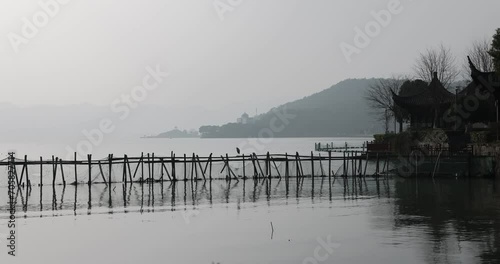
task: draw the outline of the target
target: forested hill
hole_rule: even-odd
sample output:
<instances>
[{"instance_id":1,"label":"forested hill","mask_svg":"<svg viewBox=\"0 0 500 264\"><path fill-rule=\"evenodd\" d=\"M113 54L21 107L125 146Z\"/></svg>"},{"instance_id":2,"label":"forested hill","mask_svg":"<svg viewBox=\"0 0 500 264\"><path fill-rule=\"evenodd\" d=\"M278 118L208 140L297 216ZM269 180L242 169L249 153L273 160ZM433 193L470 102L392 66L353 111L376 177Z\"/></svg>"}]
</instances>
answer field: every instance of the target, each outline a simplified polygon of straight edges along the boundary
<instances>
[{"instance_id":1,"label":"forested hill","mask_svg":"<svg viewBox=\"0 0 500 264\"><path fill-rule=\"evenodd\" d=\"M372 135L382 130L381 122L372 114L365 98L365 92L376 79L348 79L320 92L280 106L273 109L267 113L249 119L246 124L238 123L230 123L220 126L200 126L200 133L202 137L210 138L231 138L267 136L271 135L275 137L322 137Z\"/></svg>"}]
</instances>

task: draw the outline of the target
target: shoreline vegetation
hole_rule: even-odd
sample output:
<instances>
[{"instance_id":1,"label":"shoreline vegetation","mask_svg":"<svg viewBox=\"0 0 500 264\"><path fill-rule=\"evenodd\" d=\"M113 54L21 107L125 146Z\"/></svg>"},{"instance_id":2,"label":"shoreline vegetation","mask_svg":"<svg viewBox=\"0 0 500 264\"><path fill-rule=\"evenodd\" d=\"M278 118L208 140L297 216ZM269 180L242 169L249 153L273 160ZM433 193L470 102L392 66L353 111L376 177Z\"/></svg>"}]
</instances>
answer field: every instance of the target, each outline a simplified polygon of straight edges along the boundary
<instances>
[{"instance_id":1,"label":"shoreline vegetation","mask_svg":"<svg viewBox=\"0 0 500 264\"><path fill-rule=\"evenodd\" d=\"M383 131L383 128L373 115L364 98L365 91L379 79L348 79L340 82L326 89L311 95L273 108L266 113L250 116L246 112L234 121L221 125L205 125L198 128L201 138L259 138L266 137L283 138L306 137L342 137L354 135L371 136Z\"/></svg>"},{"instance_id":2,"label":"shoreline vegetation","mask_svg":"<svg viewBox=\"0 0 500 264\"><path fill-rule=\"evenodd\" d=\"M175 129L156 135L144 136L140 138L167 138L171 139L176 138L198 138L200 137L197 131L193 130L188 131L186 130L181 130L177 128L173 128Z\"/></svg>"}]
</instances>

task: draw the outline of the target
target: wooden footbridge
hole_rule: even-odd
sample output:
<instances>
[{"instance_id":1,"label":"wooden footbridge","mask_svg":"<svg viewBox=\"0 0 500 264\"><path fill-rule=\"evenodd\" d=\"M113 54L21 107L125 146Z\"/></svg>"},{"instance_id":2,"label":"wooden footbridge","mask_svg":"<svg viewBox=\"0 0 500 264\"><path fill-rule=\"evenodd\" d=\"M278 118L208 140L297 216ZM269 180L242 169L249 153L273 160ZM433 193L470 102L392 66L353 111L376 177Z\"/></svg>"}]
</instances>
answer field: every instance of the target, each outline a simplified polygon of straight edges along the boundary
<instances>
[{"instance_id":1,"label":"wooden footbridge","mask_svg":"<svg viewBox=\"0 0 500 264\"><path fill-rule=\"evenodd\" d=\"M348 145L348 143L344 143L346 144L341 146L337 145L334 145L333 141L332 143L328 143L324 144L320 143L315 143L315 151L322 152L366 152L367 150L368 142L364 142L361 146L357 145Z\"/></svg>"},{"instance_id":2,"label":"wooden footbridge","mask_svg":"<svg viewBox=\"0 0 500 264\"><path fill-rule=\"evenodd\" d=\"M270 154L258 155L254 153L246 155L229 156L228 154L217 156L211 154L202 158L195 154L178 156L172 152L170 156L156 156L153 152L134 157L126 155L119 157L109 154L107 158L95 160L90 153L86 159L78 159L77 153L74 153L74 159L66 160L53 156L49 159L30 159L25 155L22 159L16 158L14 153L10 153L6 159L0 161L0 166L7 166L9 172L15 180L17 187L31 186L49 184L56 185L101 184L110 185L114 183L121 183L171 181L191 181L221 179L230 180L266 178L313 177L322 176L320 177L355 176L363 177L370 175L378 176L389 170L389 163L387 159L377 157L376 162L372 159L371 166L368 167L369 157L361 152L344 152L342 156L332 154L333 150L326 155L317 154L301 155L297 152L293 154Z\"/></svg>"}]
</instances>

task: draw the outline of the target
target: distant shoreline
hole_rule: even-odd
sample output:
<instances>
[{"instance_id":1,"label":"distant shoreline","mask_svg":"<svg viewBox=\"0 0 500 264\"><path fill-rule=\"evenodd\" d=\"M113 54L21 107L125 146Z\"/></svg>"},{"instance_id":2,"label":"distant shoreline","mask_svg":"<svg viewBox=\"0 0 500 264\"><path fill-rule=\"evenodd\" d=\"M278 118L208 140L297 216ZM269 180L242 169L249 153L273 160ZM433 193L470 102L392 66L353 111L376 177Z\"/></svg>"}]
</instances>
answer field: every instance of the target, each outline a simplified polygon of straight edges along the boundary
<instances>
[{"instance_id":1,"label":"distant shoreline","mask_svg":"<svg viewBox=\"0 0 500 264\"><path fill-rule=\"evenodd\" d=\"M194 138L201 139L257 139L260 137L168 137L148 136L142 136L141 139L190 139ZM318 139L325 138L374 138L373 135L345 135L341 136L307 136L285 137L273 137L273 139L284 139L303 138L320 138Z\"/></svg>"}]
</instances>

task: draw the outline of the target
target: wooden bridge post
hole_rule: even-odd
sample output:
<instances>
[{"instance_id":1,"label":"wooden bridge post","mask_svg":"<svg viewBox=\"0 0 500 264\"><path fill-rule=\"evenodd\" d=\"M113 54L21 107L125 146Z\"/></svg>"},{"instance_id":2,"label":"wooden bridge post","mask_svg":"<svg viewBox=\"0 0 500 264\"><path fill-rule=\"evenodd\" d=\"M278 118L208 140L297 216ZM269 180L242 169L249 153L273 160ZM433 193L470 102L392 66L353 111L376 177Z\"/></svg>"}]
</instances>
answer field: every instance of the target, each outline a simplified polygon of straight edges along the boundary
<instances>
[{"instance_id":1,"label":"wooden bridge post","mask_svg":"<svg viewBox=\"0 0 500 264\"><path fill-rule=\"evenodd\" d=\"M209 179L212 180L212 152L209 157Z\"/></svg>"},{"instance_id":2,"label":"wooden bridge post","mask_svg":"<svg viewBox=\"0 0 500 264\"><path fill-rule=\"evenodd\" d=\"M125 182L123 183L127 184L127 156L128 155L124 154L123 163L123 167L122 182Z\"/></svg>"},{"instance_id":3,"label":"wooden bridge post","mask_svg":"<svg viewBox=\"0 0 500 264\"><path fill-rule=\"evenodd\" d=\"M256 161L260 172L263 178L267 176L266 175L265 176L261 166L258 156L254 153L253 154Z\"/></svg>"},{"instance_id":4,"label":"wooden bridge post","mask_svg":"<svg viewBox=\"0 0 500 264\"><path fill-rule=\"evenodd\" d=\"M175 162L176 164L175 159L175 153L171 152L171 159L172 173L173 181L177 181L176 176L176 167Z\"/></svg>"},{"instance_id":5,"label":"wooden bridge post","mask_svg":"<svg viewBox=\"0 0 500 264\"><path fill-rule=\"evenodd\" d=\"M78 183L77 172L77 152L74 152L74 171L75 185L79 184Z\"/></svg>"},{"instance_id":6,"label":"wooden bridge post","mask_svg":"<svg viewBox=\"0 0 500 264\"><path fill-rule=\"evenodd\" d=\"M128 157L127 155L126 164L127 162L127 166L129 177L129 181L132 185L133 182L131 170L130 166L130 162L128 158Z\"/></svg>"},{"instance_id":7,"label":"wooden bridge post","mask_svg":"<svg viewBox=\"0 0 500 264\"><path fill-rule=\"evenodd\" d=\"M324 172L323 166L321 153L319 153L319 161L321 173L320 177L321 176L323 177L326 176Z\"/></svg>"},{"instance_id":8,"label":"wooden bridge post","mask_svg":"<svg viewBox=\"0 0 500 264\"><path fill-rule=\"evenodd\" d=\"M328 175L330 179L332 174L331 163L331 151L328 151L328 155L329 165L328 170L329 172Z\"/></svg>"},{"instance_id":9,"label":"wooden bridge post","mask_svg":"<svg viewBox=\"0 0 500 264\"><path fill-rule=\"evenodd\" d=\"M53 175L52 184L54 187L55 183L55 167L54 169L55 158L53 154L52 157L52 163L51 163L53 171L52 169L52 177Z\"/></svg>"},{"instance_id":10,"label":"wooden bridge post","mask_svg":"<svg viewBox=\"0 0 500 264\"><path fill-rule=\"evenodd\" d=\"M270 161L270 155L268 151L266 155L265 166L266 176L269 176L270 177L270 163L269 159Z\"/></svg>"},{"instance_id":11,"label":"wooden bridge post","mask_svg":"<svg viewBox=\"0 0 500 264\"><path fill-rule=\"evenodd\" d=\"M159 160L160 158L160 167L161 173L160 179L163 183L164 179L164 166L165 168L164 162L164 158L160 157Z\"/></svg>"},{"instance_id":12,"label":"wooden bridge post","mask_svg":"<svg viewBox=\"0 0 500 264\"><path fill-rule=\"evenodd\" d=\"M43 184L43 159L44 158L40 157L40 185L42 188Z\"/></svg>"},{"instance_id":13,"label":"wooden bridge post","mask_svg":"<svg viewBox=\"0 0 500 264\"><path fill-rule=\"evenodd\" d=\"M88 164L88 184L90 187L91 183L91 165L92 167L91 157L92 155L91 154L87 154Z\"/></svg>"},{"instance_id":14,"label":"wooden bridge post","mask_svg":"<svg viewBox=\"0 0 500 264\"><path fill-rule=\"evenodd\" d=\"M244 181L246 179L245 168L245 154L242 154L242 173Z\"/></svg>"},{"instance_id":15,"label":"wooden bridge post","mask_svg":"<svg viewBox=\"0 0 500 264\"><path fill-rule=\"evenodd\" d=\"M355 151L353 157L353 170L354 168L353 176L356 176L357 174L357 160L356 162L357 156L357 151Z\"/></svg>"},{"instance_id":16,"label":"wooden bridge post","mask_svg":"<svg viewBox=\"0 0 500 264\"><path fill-rule=\"evenodd\" d=\"M60 166L63 183L63 186L66 186L65 176L64 174L63 163L62 159L59 159Z\"/></svg>"},{"instance_id":17,"label":"wooden bridge post","mask_svg":"<svg viewBox=\"0 0 500 264\"><path fill-rule=\"evenodd\" d=\"M288 179L289 177L289 166L288 155L289 154L285 153L285 179Z\"/></svg>"},{"instance_id":18,"label":"wooden bridge post","mask_svg":"<svg viewBox=\"0 0 500 264\"><path fill-rule=\"evenodd\" d=\"M141 152L141 157L139 161L139 162L141 166L141 177L140 181L143 182L144 182L144 154L145 153Z\"/></svg>"},{"instance_id":19,"label":"wooden bridge post","mask_svg":"<svg viewBox=\"0 0 500 264\"><path fill-rule=\"evenodd\" d=\"M313 178L312 180L314 183L314 158L313 151L311 151L311 177Z\"/></svg>"},{"instance_id":20,"label":"wooden bridge post","mask_svg":"<svg viewBox=\"0 0 500 264\"><path fill-rule=\"evenodd\" d=\"M108 182L111 187L111 183L112 169L112 164L113 154L109 154L108 156L109 162L109 169Z\"/></svg>"},{"instance_id":21,"label":"wooden bridge post","mask_svg":"<svg viewBox=\"0 0 500 264\"><path fill-rule=\"evenodd\" d=\"M298 178L300 174L299 162L298 153L297 151L295 158L296 160L296 177Z\"/></svg>"},{"instance_id":22,"label":"wooden bridge post","mask_svg":"<svg viewBox=\"0 0 500 264\"><path fill-rule=\"evenodd\" d=\"M343 174L342 174L344 178L346 175L346 161L345 163L346 156L346 152L343 152Z\"/></svg>"},{"instance_id":23,"label":"wooden bridge post","mask_svg":"<svg viewBox=\"0 0 500 264\"><path fill-rule=\"evenodd\" d=\"M190 180L193 181L194 171L195 167L193 166L195 166L194 159L194 155L195 155L193 152L191 159L191 169Z\"/></svg>"},{"instance_id":24,"label":"wooden bridge post","mask_svg":"<svg viewBox=\"0 0 500 264\"><path fill-rule=\"evenodd\" d=\"M184 170L183 171L184 177L184 181L187 181L187 171L186 158L186 154L184 154L183 162L183 166Z\"/></svg>"},{"instance_id":25,"label":"wooden bridge post","mask_svg":"<svg viewBox=\"0 0 500 264\"><path fill-rule=\"evenodd\" d=\"M148 176L147 180L150 181L151 179L151 166L150 157L150 153L147 153L147 159L146 163L147 161L148 171Z\"/></svg>"},{"instance_id":26,"label":"wooden bridge post","mask_svg":"<svg viewBox=\"0 0 500 264\"><path fill-rule=\"evenodd\" d=\"M154 179L154 168L155 160L154 153L153 151L151 158L151 180L153 183Z\"/></svg>"},{"instance_id":27,"label":"wooden bridge post","mask_svg":"<svg viewBox=\"0 0 500 264\"><path fill-rule=\"evenodd\" d=\"M196 166L197 162L197 154L196 156L194 152L193 155L193 163L195 171L195 176L197 181L199 179L198 174L198 167Z\"/></svg>"},{"instance_id":28,"label":"wooden bridge post","mask_svg":"<svg viewBox=\"0 0 500 264\"><path fill-rule=\"evenodd\" d=\"M30 183L28 169L27 155L25 155L24 158L24 165L26 169L26 185L27 187L31 185Z\"/></svg>"}]
</instances>

